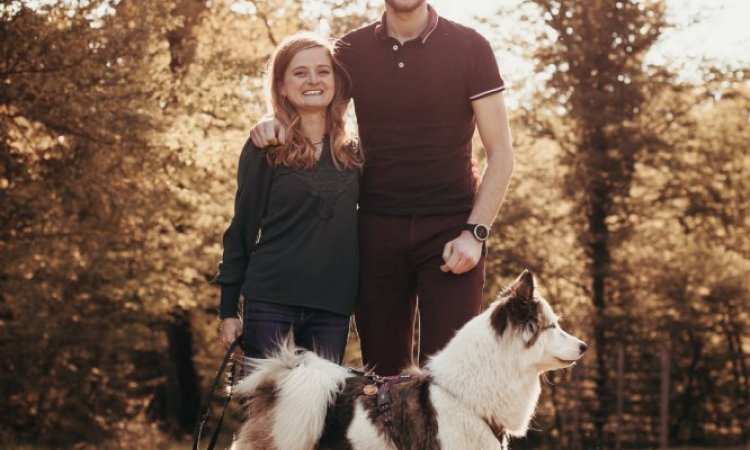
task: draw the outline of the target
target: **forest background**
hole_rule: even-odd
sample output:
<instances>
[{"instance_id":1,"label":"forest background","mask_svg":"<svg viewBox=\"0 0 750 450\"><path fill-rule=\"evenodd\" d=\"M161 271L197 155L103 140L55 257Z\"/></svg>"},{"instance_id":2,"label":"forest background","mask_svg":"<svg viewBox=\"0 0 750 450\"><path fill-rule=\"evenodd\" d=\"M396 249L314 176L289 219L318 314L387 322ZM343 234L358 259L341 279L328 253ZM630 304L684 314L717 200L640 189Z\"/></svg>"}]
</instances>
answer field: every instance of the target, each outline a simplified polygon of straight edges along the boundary
<instances>
[{"instance_id":1,"label":"forest background","mask_svg":"<svg viewBox=\"0 0 750 450\"><path fill-rule=\"evenodd\" d=\"M261 79L270 51L284 35L306 28L338 35L378 18L382 2L331 0L172 0L154 1L71 0L1 1L0 11L0 444L20 443L65 448L158 448L187 441L223 350L216 339L218 291L210 282L221 254L221 236L231 214L237 158L250 126L266 112ZM517 164L507 199L493 228L486 288L487 302L523 268L532 268L569 329L594 346L574 369L549 375L530 436L512 443L513 448L612 448L663 445L750 446L750 115L749 66L741 62L703 62L693 77L683 77L675 64L649 62L646 56L669 28L663 0L529 0L481 19L497 51L526 60L530 73L509 75L510 92L517 91L511 113ZM359 364L356 334L352 335L347 364ZM491 31L510 28L515 32L498 37ZM477 140L477 159L482 163L481 142Z\"/></svg>"}]
</instances>

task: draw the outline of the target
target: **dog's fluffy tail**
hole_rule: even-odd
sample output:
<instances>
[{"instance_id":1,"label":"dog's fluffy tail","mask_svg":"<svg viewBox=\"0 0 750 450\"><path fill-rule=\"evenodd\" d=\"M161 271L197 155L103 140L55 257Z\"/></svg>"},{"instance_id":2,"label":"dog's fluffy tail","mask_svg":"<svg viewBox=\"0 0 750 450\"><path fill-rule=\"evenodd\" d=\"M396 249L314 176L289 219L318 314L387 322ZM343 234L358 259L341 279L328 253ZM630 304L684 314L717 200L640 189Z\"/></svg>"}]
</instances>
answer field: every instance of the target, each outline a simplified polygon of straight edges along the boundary
<instances>
[{"instance_id":1,"label":"dog's fluffy tail","mask_svg":"<svg viewBox=\"0 0 750 450\"><path fill-rule=\"evenodd\" d=\"M349 375L347 370L310 352L294 347L292 340L288 337L280 345L276 353L267 359L250 359L247 364L252 372L235 387L234 393L240 397L250 398L263 392L267 395L269 385L273 385L276 393L273 411L273 439L278 449L299 450L308 450L313 448L322 435L327 410L345 386L345 380ZM252 421L253 417L247 419Z\"/></svg>"}]
</instances>

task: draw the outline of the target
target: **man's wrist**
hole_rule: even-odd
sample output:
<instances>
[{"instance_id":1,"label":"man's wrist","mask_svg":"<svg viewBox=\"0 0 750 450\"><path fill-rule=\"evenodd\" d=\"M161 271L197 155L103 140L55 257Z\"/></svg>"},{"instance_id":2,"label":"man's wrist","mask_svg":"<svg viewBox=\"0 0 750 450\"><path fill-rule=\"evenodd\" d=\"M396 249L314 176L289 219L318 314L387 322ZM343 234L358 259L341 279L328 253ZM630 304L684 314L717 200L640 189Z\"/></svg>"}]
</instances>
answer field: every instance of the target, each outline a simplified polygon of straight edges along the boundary
<instances>
[{"instance_id":1,"label":"man's wrist","mask_svg":"<svg viewBox=\"0 0 750 450\"><path fill-rule=\"evenodd\" d=\"M468 223L464 226L464 230L469 232L473 237L476 240L480 242L485 242L489 237L490 232L489 227L483 224L478 224Z\"/></svg>"}]
</instances>

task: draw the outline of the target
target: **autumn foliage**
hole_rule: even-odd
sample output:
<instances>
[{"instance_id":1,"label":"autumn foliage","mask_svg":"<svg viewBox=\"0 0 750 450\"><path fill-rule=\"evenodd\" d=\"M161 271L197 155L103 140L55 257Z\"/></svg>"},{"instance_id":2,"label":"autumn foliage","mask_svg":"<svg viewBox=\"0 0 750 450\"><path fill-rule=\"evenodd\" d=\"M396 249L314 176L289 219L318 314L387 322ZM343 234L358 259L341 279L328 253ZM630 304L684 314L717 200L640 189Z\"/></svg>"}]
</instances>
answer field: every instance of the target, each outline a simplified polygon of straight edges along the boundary
<instances>
[{"instance_id":1,"label":"autumn foliage","mask_svg":"<svg viewBox=\"0 0 750 450\"><path fill-rule=\"evenodd\" d=\"M187 436L223 351L216 340L218 290L209 284L221 252L221 235L231 213L237 157L250 125L265 113L261 77L274 44L288 32L319 27L336 35L377 18L379 2L260 0L247 2L191 0L146 1L32 2L4 0L0 5L0 400L0 440L62 446L114 443L124 448L155 448L158 443ZM545 80L512 111L517 170L493 232L487 278L487 299L524 267L535 271L547 296L564 314L565 326L595 345L582 363L545 386L534 431L512 447L592 448L659 444L664 426L669 444L737 445L750 442L750 142L750 67L706 67L698 82L685 81L674 68L648 65L644 57L667 25L662 1L615 1L534 0L491 20L499 24L538 18L544 32L523 43L501 43L534 61ZM662 421L663 354L668 355L668 417ZM358 362L354 338L348 361Z\"/></svg>"}]
</instances>

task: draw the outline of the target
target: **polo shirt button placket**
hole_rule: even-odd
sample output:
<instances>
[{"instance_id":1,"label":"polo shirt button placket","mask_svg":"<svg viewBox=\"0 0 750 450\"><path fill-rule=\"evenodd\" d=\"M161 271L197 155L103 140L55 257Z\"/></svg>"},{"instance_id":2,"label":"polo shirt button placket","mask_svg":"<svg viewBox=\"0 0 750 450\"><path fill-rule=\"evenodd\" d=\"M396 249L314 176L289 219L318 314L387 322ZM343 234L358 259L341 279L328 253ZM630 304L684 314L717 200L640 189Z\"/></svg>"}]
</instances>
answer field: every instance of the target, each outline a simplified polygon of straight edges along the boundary
<instances>
[{"instance_id":1,"label":"polo shirt button placket","mask_svg":"<svg viewBox=\"0 0 750 450\"><path fill-rule=\"evenodd\" d=\"M397 52L401 49L401 45L400 47L399 44L395 43L392 46L392 50L395 52ZM395 60L399 62L396 63L396 64L399 69L403 69L405 67L405 63L402 61ZM394 52L394 60L396 57L396 56Z\"/></svg>"}]
</instances>

